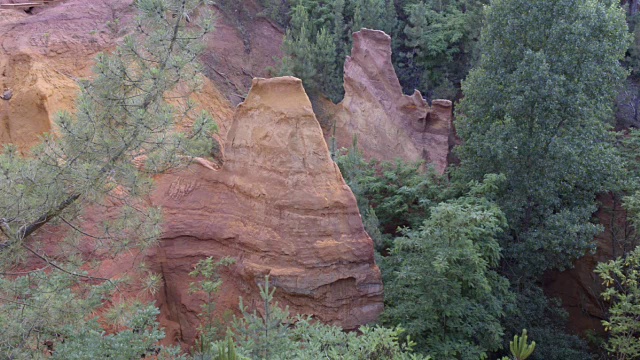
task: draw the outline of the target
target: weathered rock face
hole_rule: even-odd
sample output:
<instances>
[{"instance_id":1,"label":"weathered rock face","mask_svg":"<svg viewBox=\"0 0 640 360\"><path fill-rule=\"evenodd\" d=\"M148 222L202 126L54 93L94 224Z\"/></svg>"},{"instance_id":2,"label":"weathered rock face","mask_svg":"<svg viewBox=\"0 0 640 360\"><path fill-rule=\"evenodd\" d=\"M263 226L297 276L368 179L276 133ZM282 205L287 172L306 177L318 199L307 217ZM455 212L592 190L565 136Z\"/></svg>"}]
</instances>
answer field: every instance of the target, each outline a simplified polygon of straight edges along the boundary
<instances>
[{"instance_id":1,"label":"weathered rock face","mask_svg":"<svg viewBox=\"0 0 640 360\"><path fill-rule=\"evenodd\" d=\"M158 258L166 286L162 301L169 320L180 325L182 340L193 340L193 325L202 300L188 296L188 273L196 261L207 256L233 256L238 263L224 273L225 280L218 306L222 309L237 308L238 295L244 296L246 304L261 304L257 286L267 274L277 288L276 297L281 304L289 306L293 313L313 314L319 320L349 328L374 321L382 310L382 284L379 270L374 262L372 241L364 230L354 196L344 181L338 168L332 161L310 103L299 79L287 77L271 79L255 79L247 100L238 106L225 146L225 162L220 170L214 171L201 166L194 166L179 174L163 176L153 197L155 203L164 206L166 228Z\"/></svg>"},{"instance_id":2,"label":"weathered rock face","mask_svg":"<svg viewBox=\"0 0 640 360\"><path fill-rule=\"evenodd\" d=\"M46 64L37 61L27 54L4 58L0 58L0 90L7 94L0 102L0 143L13 143L23 150L27 149L36 144L42 133L51 131L53 117L59 110L70 110L76 96L77 86L72 80L46 66Z\"/></svg>"},{"instance_id":3,"label":"weathered rock face","mask_svg":"<svg viewBox=\"0 0 640 360\"><path fill-rule=\"evenodd\" d=\"M86 76L93 54L109 45L108 36L103 35L106 19L98 14L106 13L106 9L96 9L96 4L84 4L82 16L74 16L73 6L69 4L33 9L33 16L21 10L12 10L0 9L0 91L12 93L11 99L0 100L0 142L5 143L12 142L24 151L36 143L40 134L52 130L53 118L59 110L72 110L78 88L72 76ZM91 29L96 30L94 35L89 34ZM122 17L131 15L123 12ZM0 3L11 3L4 0Z\"/></svg>"},{"instance_id":4,"label":"weathered rock face","mask_svg":"<svg viewBox=\"0 0 640 360\"><path fill-rule=\"evenodd\" d=\"M266 17L257 15L263 11L257 0L233 1L224 2L225 6L216 8L217 16L215 30L205 39L208 51L202 56L202 60L205 65L204 71L207 76L214 81L223 94L235 105L242 101L251 86L253 77L267 77L267 67L274 67L276 64L274 59L282 57L281 46L284 33Z\"/></svg>"},{"instance_id":5,"label":"weathered rock face","mask_svg":"<svg viewBox=\"0 0 640 360\"><path fill-rule=\"evenodd\" d=\"M441 173L446 169L449 150L449 135L451 131L452 113L452 103L447 100L434 100L430 108L417 89L412 96L404 95L391 61L391 38L382 31L364 29L353 34L353 46L351 56L347 58L344 68L344 78L345 98L332 113L336 126L335 133L338 147L351 147L353 136L357 136L359 146L365 157L388 161L398 158L408 161L417 161L423 159Z\"/></svg>"}]
</instances>

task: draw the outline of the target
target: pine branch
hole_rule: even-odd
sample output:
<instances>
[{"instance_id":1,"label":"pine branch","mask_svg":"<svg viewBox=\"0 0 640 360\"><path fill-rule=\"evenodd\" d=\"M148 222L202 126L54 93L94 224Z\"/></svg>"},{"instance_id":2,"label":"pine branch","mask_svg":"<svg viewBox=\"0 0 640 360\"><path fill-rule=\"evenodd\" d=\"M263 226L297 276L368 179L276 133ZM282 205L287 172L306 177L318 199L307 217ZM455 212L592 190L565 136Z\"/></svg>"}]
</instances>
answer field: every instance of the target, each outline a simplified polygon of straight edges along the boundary
<instances>
[{"instance_id":1,"label":"pine branch","mask_svg":"<svg viewBox=\"0 0 640 360\"><path fill-rule=\"evenodd\" d=\"M84 278L89 280L107 282L114 286L114 288L118 289L117 285L107 278L97 277L81 274L75 272L69 271L59 266L49 259L46 255L42 255L37 252L24 244L21 244L22 247L51 266L69 275L77 277Z\"/></svg>"},{"instance_id":2,"label":"pine branch","mask_svg":"<svg viewBox=\"0 0 640 360\"><path fill-rule=\"evenodd\" d=\"M28 304L23 302L15 301L8 299L0 297L0 302L4 301L7 302L23 306L32 307L32 305Z\"/></svg>"},{"instance_id":3,"label":"pine branch","mask_svg":"<svg viewBox=\"0 0 640 360\"><path fill-rule=\"evenodd\" d=\"M80 197L79 192L70 196L58 206L39 217L36 221L30 224L21 227L18 232L18 239L24 239L31 234L47 223L51 220L57 217L68 207L72 204Z\"/></svg>"},{"instance_id":4,"label":"pine branch","mask_svg":"<svg viewBox=\"0 0 640 360\"><path fill-rule=\"evenodd\" d=\"M78 200L82 194L76 193L71 195L59 205L41 216L35 221L27 225L22 226L19 230L17 239L22 240L24 239L53 219L57 217L67 208ZM177 41L180 28L180 24L183 19L187 0L183 0L181 4L181 8L178 13L178 17L173 28L173 34L169 43L167 54L160 66L159 71L161 72L165 70L170 59L174 48ZM123 146L118 153L108 160L98 174L103 175L112 169L114 163L120 160L132 144L133 140L139 135L139 129L137 127L131 137L131 141ZM145 110L148 109L155 99L160 95L153 91L148 93L143 102L141 108ZM0 224L0 230L8 236L5 232L4 224ZM155 84L150 89L155 89L159 80L154 80Z\"/></svg>"}]
</instances>

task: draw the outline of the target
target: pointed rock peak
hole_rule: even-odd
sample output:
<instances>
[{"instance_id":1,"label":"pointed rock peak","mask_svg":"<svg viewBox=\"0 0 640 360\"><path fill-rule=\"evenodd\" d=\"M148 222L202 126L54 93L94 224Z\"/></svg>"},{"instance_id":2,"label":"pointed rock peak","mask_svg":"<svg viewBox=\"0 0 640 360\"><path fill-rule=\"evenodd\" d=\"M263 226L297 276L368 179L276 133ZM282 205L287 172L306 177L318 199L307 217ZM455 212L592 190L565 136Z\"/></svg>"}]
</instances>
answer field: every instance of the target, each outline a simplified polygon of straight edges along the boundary
<instances>
[{"instance_id":1,"label":"pointed rock peak","mask_svg":"<svg viewBox=\"0 0 640 360\"><path fill-rule=\"evenodd\" d=\"M363 29L353 34L353 44L351 54L346 60L344 73L345 79L345 91L349 92L347 87L353 83L361 84L359 86L370 85L375 85L370 89L374 94L390 96L397 100L402 94L402 89L392 63L391 37L382 31L378 30ZM365 80L376 80L372 83ZM347 77L351 80L347 82Z\"/></svg>"},{"instance_id":2,"label":"pointed rock peak","mask_svg":"<svg viewBox=\"0 0 640 360\"><path fill-rule=\"evenodd\" d=\"M245 101L239 105L227 138L226 151L226 162L230 167L249 169L258 165L261 171L267 171L287 177L293 172L303 172L311 174L319 174L320 178L309 178L305 180L313 182L328 176L336 176L340 173L332 161L319 124L313 112L311 104L300 79L292 77L281 77L269 79L254 79L251 89Z\"/></svg>"},{"instance_id":3,"label":"pointed rock peak","mask_svg":"<svg viewBox=\"0 0 640 360\"><path fill-rule=\"evenodd\" d=\"M398 158L410 162L423 160L432 165L442 174L446 168L449 149L449 137L452 127L451 101L445 100L434 100L431 108L417 89L411 96L404 95L392 62L391 53L391 38L382 31L364 29L353 34L353 49L344 66L344 99L333 113L332 123L335 123L335 136L339 147L351 147L353 136L357 136L360 149L366 158L387 161L392 161Z\"/></svg>"},{"instance_id":4,"label":"pointed rock peak","mask_svg":"<svg viewBox=\"0 0 640 360\"><path fill-rule=\"evenodd\" d=\"M330 156L320 127L299 78L286 77L270 79L255 79L245 102L238 106L227 138L224 166L217 172L199 166L180 173L163 176L154 195L155 204L163 206L166 222L162 245L164 263L162 268L167 297L160 300L167 318L179 325L185 341L192 342L195 336L196 314L203 299L189 296L188 273L195 260L209 256L232 256L238 261L225 277L222 290L223 299L216 302L219 309L236 309L238 296L242 296L246 304L261 304L259 286L267 273L276 289L276 300L283 305L288 305L293 313L310 314L320 321L351 329L376 320L383 309L383 290L380 272L375 263L373 243L364 229L355 198Z\"/></svg>"}]
</instances>

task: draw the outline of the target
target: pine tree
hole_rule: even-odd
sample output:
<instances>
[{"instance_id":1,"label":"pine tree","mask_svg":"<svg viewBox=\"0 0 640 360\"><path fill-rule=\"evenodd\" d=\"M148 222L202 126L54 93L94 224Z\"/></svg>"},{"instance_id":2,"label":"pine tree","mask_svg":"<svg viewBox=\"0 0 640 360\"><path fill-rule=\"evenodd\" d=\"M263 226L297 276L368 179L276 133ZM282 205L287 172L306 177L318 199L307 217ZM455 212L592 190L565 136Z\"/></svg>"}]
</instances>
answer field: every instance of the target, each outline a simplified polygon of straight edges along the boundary
<instances>
[{"instance_id":1,"label":"pine tree","mask_svg":"<svg viewBox=\"0 0 640 360\"><path fill-rule=\"evenodd\" d=\"M465 74L466 67L459 68L462 62L460 57L464 56L464 43L466 39L469 14L467 14L461 10L462 6L455 2L448 4L419 2L419 3L407 5L406 11L408 15L407 22L404 28L406 56L408 60L424 72L420 77L422 82L419 86L431 98L438 97L454 99L457 94L455 89L448 92L443 90L448 84L454 81L458 83ZM475 8L471 7L467 11L471 12Z\"/></svg>"},{"instance_id":2,"label":"pine tree","mask_svg":"<svg viewBox=\"0 0 640 360\"><path fill-rule=\"evenodd\" d=\"M240 310L243 318L234 319L232 330L239 345L249 354L251 358L268 360L278 358L289 349L293 347L291 339L287 336L288 332L288 327L292 320L288 308L281 308L278 303L273 301L273 297L276 289L270 286L269 281L269 276L265 276L264 285L259 285L261 298L263 302L262 312L262 316L258 314L256 310L252 312L244 305L242 297L240 300Z\"/></svg>"},{"instance_id":3,"label":"pine tree","mask_svg":"<svg viewBox=\"0 0 640 360\"><path fill-rule=\"evenodd\" d=\"M349 40L345 37L347 29L345 22L345 0L335 0L333 3L333 18L334 20L332 32L333 32L336 49L336 53L335 64L337 73L335 74L338 78L334 80L342 84L343 74L343 63L345 58L350 51Z\"/></svg>"},{"instance_id":4,"label":"pine tree","mask_svg":"<svg viewBox=\"0 0 640 360\"><path fill-rule=\"evenodd\" d=\"M280 75L291 75L301 78L308 93L312 96L316 96L321 93L327 96L336 103L343 97L342 78L342 67L338 57L340 43L335 42L338 36L330 31L331 27L342 27L342 22L336 20L332 22L317 19L318 13L327 13L326 9L317 7L312 21L308 8L301 4L294 6L292 15L291 26L287 31L283 44L284 51L287 55L283 59L280 68ZM338 14L340 9L336 7Z\"/></svg>"},{"instance_id":5,"label":"pine tree","mask_svg":"<svg viewBox=\"0 0 640 360\"><path fill-rule=\"evenodd\" d=\"M432 358L412 354L412 349L416 344L408 336L405 341L400 339L404 331L401 327L387 328L377 326L373 327L365 326L359 329L359 334L355 332L345 332L337 326L324 325L308 316L290 316L288 308L282 308L272 299L276 289L269 285L269 277L265 276L264 286L259 285L262 302L260 314L255 310L250 313L241 300L240 307L243 317L235 319L231 331L238 345L238 352L248 356L252 359L274 360L279 359L314 360L318 359L339 360L362 360L367 359L390 360L428 360Z\"/></svg>"},{"instance_id":6,"label":"pine tree","mask_svg":"<svg viewBox=\"0 0 640 360\"><path fill-rule=\"evenodd\" d=\"M382 15L384 20L383 27L379 30L382 30L393 38L395 38L397 35L398 15L395 8L395 0L385 0L385 8Z\"/></svg>"},{"instance_id":7,"label":"pine tree","mask_svg":"<svg viewBox=\"0 0 640 360\"><path fill-rule=\"evenodd\" d=\"M206 296L204 302L201 306L202 311L197 315L200 322L198 329L198 338L194 347L197 353L204 353L208 352L211 345L214 341L219 340L220 334L224 333L224 329L219 321L215 319L214 314L216 307L215 297L220 290L222 285L222 280L219 271L220 267L225 267L235 263L235 259L227 257L215 262L212 257L207 257L196 264L193 271L188 276L201 279L195 282L190 283L189 291L191 294L196 293L202 293Z\"/></svg>"},{"instance_id":8,"label":"pine tree","mask_svg":"<svg viewBox=\"0 0 640 360\"><path fill-rule=\"evenodd\" d=\"M363 28L365 27L362 6L363 8L363 1L361 0L356 0L354 3L353 17L352 19L351 32L353 33L359 31Z\"/></svg>"},{"instance_id":9,"label":"pine tree","mask_svg":"<svg viewBox=\"0 0 640 360\"><path fill-rule=\"evenodd\" d=\"M341 72L336 65L337 57L337 45L335 42L335 37L325 27L321 28L316 37L316 42L314 48L315 53L314 58L316 62L316 73L318 88L332 100L337 103L343 95L342 81L340 76Z\"/></svg>"},{"instance_id":10,"label":"pine tree","mask_svg":"<svg viewBox=\"0 0 640 360\"><path fill-rule=\"evenodd\" d=\"M81 249L88 247L101 256L115 256L122 251L154 245L160 231L160 211L147 205L141 199L150 189L152 175L189 163L194 157L210 154L215 145L211 136L216 126L207 114L198 114L188 95L200 86L197 58L202 50L201 37L212 30L211 17L203 10L196 19L193 12L203 4L198 0L140 0L135 3L141 12L133 34L126 37L112 54L99 54L96 60L94 81L81 80L76 112L57 116L57 134L45 134L41 143L27 156L21 156L13 145L6 146L0 155L0 281L4 284L0 289L0 329L11 329L0 338L0 353L7 358L32 358L41 354L42 338L63 336L69 344L82 330L92 313L117 286L115 281L90 276ZM39 242L38 231L49 224L58 225L67 230L65 238L54 249ZM95 229L88 230L83 227L81 213L88 207L112 214ZM29 257L36 260L37 269L25 269L20 265ZM175 126L177 121L188 133L178 133Z\"/></svg>"},{"instance_id":11,"label":"pine tree","mask_svg":"<svg viewBox=\"0 0 640 360\"><path fill-rule=\"evenodd\" d=\"M293 8L292 15L291 26L287 31L283 44L283 49L286 54L287 60L289 67L281 67L281 75L292 75L298 77L303 80L305 87L312 89L317 88L316 79L316 61L314 58L313 31L312 24L309 19L309 15L306 8L302 5L298 5ZM284 73L285 70L290 73Z\"/></svg>"}]
</instances>

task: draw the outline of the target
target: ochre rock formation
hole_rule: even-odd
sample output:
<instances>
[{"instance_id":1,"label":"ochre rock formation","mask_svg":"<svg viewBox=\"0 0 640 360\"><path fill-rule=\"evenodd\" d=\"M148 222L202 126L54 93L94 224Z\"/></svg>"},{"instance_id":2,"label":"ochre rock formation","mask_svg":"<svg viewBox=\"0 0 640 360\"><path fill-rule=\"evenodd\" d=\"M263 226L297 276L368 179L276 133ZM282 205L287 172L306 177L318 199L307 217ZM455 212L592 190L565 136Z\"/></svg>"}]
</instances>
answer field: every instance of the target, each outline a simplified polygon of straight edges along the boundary
<instances>
[{"instance_id":1,"label":"ochre rock formation","mask_svg":"<svg viewBox=\"0 0 640 360\"><path fill-rule=\"evenodd\" d=\"M51 131L53 115L62 110L71 110L78 88L74 81L56 71L42 62L35 61L33 57L26 54L22 54L11 57L0 57L0 91L6 91L11 95L9 99L0 99L0 143L13 143L23 150L27 150L39 141L39 137L42 133Z\"/></svg>"},{"instance_id":2,"label":"ochre rock formation","mask_svg":"<svg viewBox=\"0 0 640 360\"><path fill-rule=\"evenodd\" d=\"M235 18L221 17L218 30L206 40L205 68L215 81L205 80L203 91L195 97L220 125L220 138L226 138L224 165L218 170L196 164L181 172L159 176L151 202L165 207L166 230L159 246L143 254L125 254L113 259L100 255L98 268L88 270L97 276L117 278L140 275L135 271L142 260L149 269L161 272L163 283L155 299L135 285L123 292L143 300L156 300L170 341L193 342L203 299L187 292L192 280L188 275L197 261L206 257L233 256L238 263L221 271L225 281L217 302L220 316L227 310L237 313L239 295L250 307L259 303L258 285L269 273L280 304L289 305L292 312L310 314L323 321L351 328L375 320L382 309L382 281L373 258L373 244L363 228L354 197L331 158L319 126L299 80L291 78L254 81L251 93L233 116L233 106L218 88L242 90L247 79L261 71L279 50L280 41L269 41L283 35L265 19L248 26L252 9L243 29L256 36L247 42ZM133 20L132 0L67 0L36 9L30 15L18 10L0 10L0 95L7 88L13 94L9 100L0 99L0 143L13 142L25 151L33 145L40 133L54 130L52 120L57 110L73 110L77 89L75 79L89 76L95 53L112 49L125 33L105 25L117 15L123 28ZM112 213L89 208L82 216L83 225L92 230ZM49 226L36 238L51 250L66 229ZM225 52L225 45L243 43L240 52Z\"/></svg>"},{"instance_id":3,"label":"ochre rock formation","mask_svg":"<svg viewBox=\"0 0 640 360\"><path fill-rule=\"evenodd\" d=\"M182 340L193 340L195 317L203 300L188 295L189 272L196 261L207 256L237 258L237 263L224 273L225 280L218 306L224 309L237 308L238 295L244 296L246 304L261 304L257 287L267 274L277 288L276 299L283 305L288 305L293 313L310 314L322 321L350 328L376 320L383 307L381 276L373 258L373 243L364 230L354 197L331 158L320 128L300 80L290 77L268 79L255 79L246 101L239 105L226 140L224 165L217 172L196 164L182 173L162 176L153 197L154 203L164 208L166 227L157 258L166 285L161 308L171 322L179 324Z\"/></svg>"},{"instance_id":4,"label":"ochre rock formation","mask_svg":"<svg viewBox=\"0 0 640 360\"><path fill-rule=\"evenodd\" d=\"M392 161L398 158L407 161L416 161L424 159L440 173L444 172L447 165L447 156L449 152L449 137L452 125L452 103L447 100L434 100L430 108L417 89L412 96L404 95L391 61L391 38L382 31L363 29L353 34L353 49L344 66L344 83L345 95L343 100L336 109L331 110L330 121L335 121L335 136L338 147L350 147L354 136L357 136L358 145L366 158ZM329 130L328 137L333 136L333 130Z\"/></svg>"},{"instance_id":5,"label":"ochre rock formation","mask_svg":"<svg viewBox=\"0 0 640 360\"><path fill-rule=\"evenodd\" d=\"M8 100L0 100L0 142L14 144L25 151L35 144L42 133L53 131L53 118L59 110L72 110L78 89L74 77L88 75L92 58L97 52L110 46L112 39L106 35L105 24L107 20L106 2L96 1L92 4L73 2L38 8L34 8L31 15L21 10L0 9L0 91L10 90L12 97ZM126 12L124 7L115 5L124 19L131 17L131 12Z\"/></svg>"}]
</instances>

